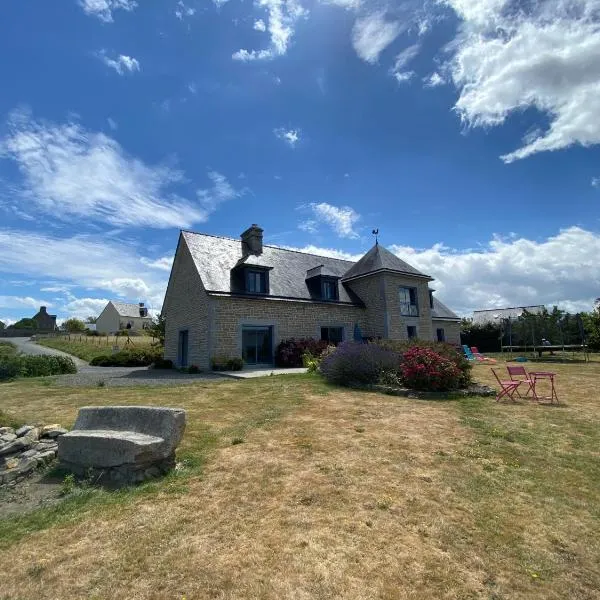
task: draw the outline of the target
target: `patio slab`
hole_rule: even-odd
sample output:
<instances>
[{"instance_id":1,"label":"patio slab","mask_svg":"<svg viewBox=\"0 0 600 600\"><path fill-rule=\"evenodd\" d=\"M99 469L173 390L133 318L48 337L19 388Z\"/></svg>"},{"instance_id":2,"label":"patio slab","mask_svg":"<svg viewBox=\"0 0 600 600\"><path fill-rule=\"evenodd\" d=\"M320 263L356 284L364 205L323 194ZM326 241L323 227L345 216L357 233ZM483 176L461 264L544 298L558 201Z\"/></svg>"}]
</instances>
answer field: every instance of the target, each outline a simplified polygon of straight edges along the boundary
<instances>
[{"instance_id":1,"label":"patio slab","mask_svg":"<svg viewBox=\"0 0 600 600\"><path fill-rule=\"evenodd\" d=\"M245 368L240 371L227 371L219 372L220 375L237 379L245 379L275 375L296 374L302 374L307 372L307 368L276 368L269 367L265 368Z\"/></svg>"}]
</instances>

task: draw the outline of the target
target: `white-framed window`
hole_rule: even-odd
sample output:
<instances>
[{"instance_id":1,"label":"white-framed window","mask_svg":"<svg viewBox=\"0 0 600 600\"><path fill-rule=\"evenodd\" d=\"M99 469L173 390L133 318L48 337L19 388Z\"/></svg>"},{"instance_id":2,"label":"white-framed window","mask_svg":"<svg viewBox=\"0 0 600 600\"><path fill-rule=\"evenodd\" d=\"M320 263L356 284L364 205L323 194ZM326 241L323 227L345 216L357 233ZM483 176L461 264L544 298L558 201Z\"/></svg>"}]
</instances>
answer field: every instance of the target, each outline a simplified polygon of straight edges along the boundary
<instances>
[{"instance_id":1,"label":"white-framed window","mask_svg":"<svg viewBox=\"0 0 600 600\"><path fill-rule=\"evenodd\" d=\"M400 287L399 289L400 311L402 316L419 316L417 293L417 288L411 287Z\"/></svg>"}]
</instances>

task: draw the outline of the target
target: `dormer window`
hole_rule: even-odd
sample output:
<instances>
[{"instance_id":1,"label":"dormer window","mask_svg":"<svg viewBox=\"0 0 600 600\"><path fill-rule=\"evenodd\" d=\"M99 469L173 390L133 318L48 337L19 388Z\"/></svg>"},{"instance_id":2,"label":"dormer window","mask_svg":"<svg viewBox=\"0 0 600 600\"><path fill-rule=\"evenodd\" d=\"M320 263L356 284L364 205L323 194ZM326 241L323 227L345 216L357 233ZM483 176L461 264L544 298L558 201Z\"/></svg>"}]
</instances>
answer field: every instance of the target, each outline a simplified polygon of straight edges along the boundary
<instances>
[{"instance_id":1,"label":"dormer window","mask_svg":"<svg viewBox=\"0 0 600 600\"><path fill-rule=\"evenodd\" d=\"M321 285L322 293L322 299L327 300L334 301L338 300L338 285L337 280L328 278L322 277Z\"/></svg>"},{"instance_id":2,"label":"dormer window","mask_svg":"<svg viewBox=\"0 0 600 600\"><path fill-rule=\"evenodd\" d=\"M268 289L267 280L267 271L262 270L246 269L246 292L256 294L266 294Z\"/></svg>"},{"instance_id":3,"label":"dormer window","mask_svg":"<svg viewBox=\"0 0 600 600\"><path fill-rule=\"evenodd\" d=\"M314 300L335 301L339 301L339 276L336 275L322 265L319 265L308 270L306 277L306 282L311 296Z\"/></svg>"}]
</instances>

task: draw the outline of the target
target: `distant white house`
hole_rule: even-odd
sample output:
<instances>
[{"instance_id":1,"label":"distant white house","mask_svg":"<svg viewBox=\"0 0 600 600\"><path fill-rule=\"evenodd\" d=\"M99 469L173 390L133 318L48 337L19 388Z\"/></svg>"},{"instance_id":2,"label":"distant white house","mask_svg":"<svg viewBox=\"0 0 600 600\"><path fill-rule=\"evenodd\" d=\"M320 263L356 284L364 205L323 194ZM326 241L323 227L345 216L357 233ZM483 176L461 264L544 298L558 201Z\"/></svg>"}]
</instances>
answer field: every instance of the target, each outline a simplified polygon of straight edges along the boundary
<instances>
[{"instance_id":1,"label":"distant white house","mask_svg":"<svg viewBox=\"0 0 600 600\"><path fill-rule=\"evenodd\" d=\"M152 318L148 314L148 310L143 303L135 304L116 301L109 301L105 308L101 312L96 322L96 332L104 334L113 334L119 331L128 329L134 331L144 329L150 326L152 322Z\"/></svg>"},{"instance_id":2,"label":"distant white house","mask_svg":"<svg viewBox=\"0 0 600 600\"><path fill-rule=\"evenodd\" d=\"M473 312L473 323L476 325L484 325L488 323L498 323L508 319L515 320L522 315L526 309L529 313L537 314L541 313L545 307L542 305L534 305L532 306L516 307L478 310Z\"/></svg>"}]
</instances>

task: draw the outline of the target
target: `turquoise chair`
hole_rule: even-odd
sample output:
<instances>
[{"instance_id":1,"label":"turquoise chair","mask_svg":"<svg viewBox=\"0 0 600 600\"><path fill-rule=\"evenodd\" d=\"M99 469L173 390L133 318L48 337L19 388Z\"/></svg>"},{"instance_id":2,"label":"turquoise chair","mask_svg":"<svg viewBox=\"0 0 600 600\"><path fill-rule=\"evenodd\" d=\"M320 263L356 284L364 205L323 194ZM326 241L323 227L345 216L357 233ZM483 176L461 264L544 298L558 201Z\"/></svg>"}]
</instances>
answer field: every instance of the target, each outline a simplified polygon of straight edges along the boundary
<instances>
[{"instance_id":1,"label":"turquoise chair","mask_svg":"<svg viewBox=\"0 0 600 600\"><path fill-rule=\"evenodd\" d=\"M463 350L467 360L471 361L475 361L476 359L468 345L462 345Z\"/></svg>"}]
</instances>

